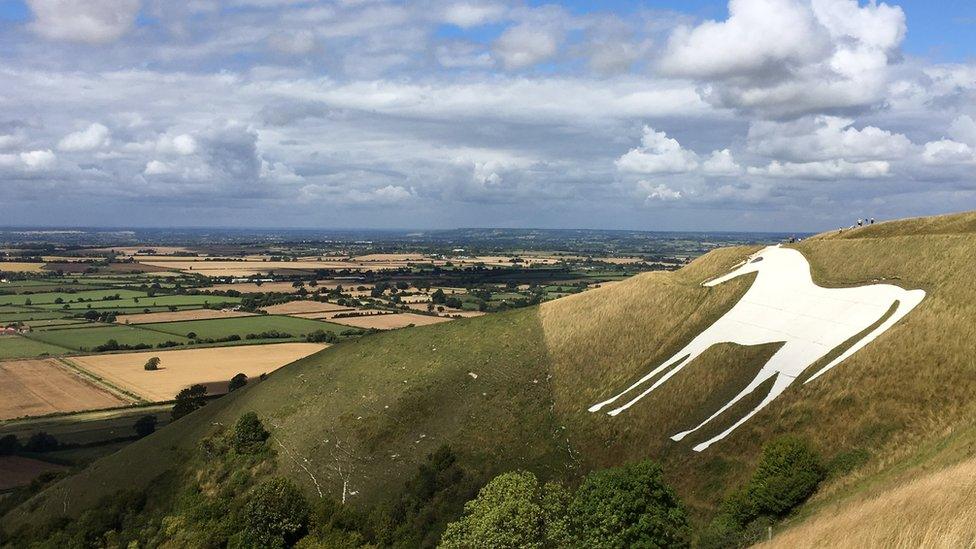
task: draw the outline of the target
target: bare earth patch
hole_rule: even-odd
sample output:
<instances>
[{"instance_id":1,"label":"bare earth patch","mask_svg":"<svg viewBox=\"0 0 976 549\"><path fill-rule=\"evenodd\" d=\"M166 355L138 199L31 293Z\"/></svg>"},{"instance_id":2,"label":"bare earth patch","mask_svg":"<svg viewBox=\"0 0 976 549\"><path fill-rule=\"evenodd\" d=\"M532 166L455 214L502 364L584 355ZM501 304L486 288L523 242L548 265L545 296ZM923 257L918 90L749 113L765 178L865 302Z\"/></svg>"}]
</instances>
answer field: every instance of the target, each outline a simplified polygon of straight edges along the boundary
<instances>
[{"instance_id":1,"label":"bare earth patch","mask_svg":"<svg viewBox=\"0 0 976 549\"><path fill-rule=\"evenodd\" d=\"M121 406L126 406L128 402L97 386L53 359L0 361L0 420L26 416L37 416L62 412L71 412Z\"/></svg>"},{"instance_id":2,"label":"bare earth patch","mask_svg":"<svg viewBox=\"0 0 976 549\"><path fill-rule=\"evenodd\" d=\"M195 310L189 310L169 312L147 313L118 316L116 322L120 324L139 324L176 321L197 320L251 316L252 314L247 312L227 310L199 309Z\"/></svg>"},{"instance_id":3,"label":"bare earth patch","mask_svg":"<svg viewBox=\"0 0 976 549\"><path fill-rule=\"evenodd\" d=\"M116 385L152 401L164 401L173 399L180 390L194 384L202 384L207 386L209 394L225 393L230 379L238 373L244 373L250 378L274 371L282 366L325 348L327 345L307 343L282 343L266 345L249 345L225 347L73 357L71 361L98 376ZM144 364L153 356L161 359L159 371L144 371Z\"/></svg>"},{"instance_id":4,"label":"bare earth patch","mask_svg":"<svg viewBox=\"0 0 976 549\"><path fill-rule=\"evenodd\" d=\"M67 469L67 467L29 458L18 456L0 456L0 491L11 489L16 487L28 485L36 477L46 472L57 471Z\"/></svg>"},{"instance_id":5,"label":"bare earth patch","mask_svg":"<svg viewBox=\"0 0 976 549\"><path fill-rule=\"evenodd\" d=\"M339 318L332 318L330 322L368 329L373 328L384 330L400 328L408 326L412 324L416 326L435 324L452 320L448 318L421 315L410 313L402 313L398 314L386 314L357 317Z\"/></svg>"}]
</instances>

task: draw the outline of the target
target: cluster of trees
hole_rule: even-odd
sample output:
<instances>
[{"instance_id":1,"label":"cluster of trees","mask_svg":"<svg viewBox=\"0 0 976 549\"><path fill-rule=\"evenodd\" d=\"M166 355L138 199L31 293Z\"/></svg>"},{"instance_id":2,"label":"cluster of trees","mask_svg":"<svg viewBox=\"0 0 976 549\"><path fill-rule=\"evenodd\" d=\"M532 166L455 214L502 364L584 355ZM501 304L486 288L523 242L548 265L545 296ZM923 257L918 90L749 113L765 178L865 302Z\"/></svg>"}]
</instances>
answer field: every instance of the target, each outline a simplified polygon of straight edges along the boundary
<instances>
[{"instance_id":1,"label":"cluster of trees","mask_svg":"<svg viewBox=\"0 0 976 549\"><path fill-rule=\"evenodd\" d=\"M687 513L674 492L663 480L661 468L648 460L620 467L597 471L588 475L573 493L556 482L542 483L531 472L519 471L502 474L482 488L477 497L465 505L463 517L449 525L443 535L440 546L444 548L513 548L576 547L688 547L691 536Z\"/></svg>"},{"instance_id":2,"label":"cluster of trees","mask_svg":"<svg viewBox=\"0 0 976 549\"><path fill-rule=\"evenodd\" d=\"M764 537L771 526L791 513L812 495L826 475L826 470L818 453L803 439L793 436L784 436L769 443L764 447L761 457L750 480L727 496L722 504L720 513L702 533L699 545L704 548L718 548L741 547L751 545Z\"/></svg>"}]
</instances>

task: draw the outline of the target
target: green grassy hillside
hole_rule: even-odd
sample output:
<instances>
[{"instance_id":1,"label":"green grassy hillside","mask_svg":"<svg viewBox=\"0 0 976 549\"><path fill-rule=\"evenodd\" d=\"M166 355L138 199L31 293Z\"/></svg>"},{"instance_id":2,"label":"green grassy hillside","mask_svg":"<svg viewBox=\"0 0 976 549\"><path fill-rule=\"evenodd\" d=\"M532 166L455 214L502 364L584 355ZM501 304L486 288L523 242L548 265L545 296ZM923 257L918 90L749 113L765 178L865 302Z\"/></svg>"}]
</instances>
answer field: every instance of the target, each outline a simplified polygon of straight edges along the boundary
<instances>
[{"instance_id":1,"label":"green grassy hillside","mask_svg":"<svg viewBox=\"0 0 976 549\"><path fill-rule=\"evenodd\" d=\"M809 505L815 507L851 495L899 468L904 471L936 459L944 464L965 457L957 445L944 445L947 435L972 426L976 411L976 373L972 345L976 323L976 264L976 213L891 223L814 237L795 246L809 259L820 285L844 286L881 280L929 292L925 301L899 324L811 385L794 384L785 394L726 439L698 455L689 448L701 438L673 444L668 436L704 418L751 379L777 346L715 346L658 391L615 419L585 409L649 370L730 308L751 284L750 276L707 289L700 282L723 273L755 249L735 248L714 251L675 273L647 273L618 284L525 309L437 325L378 334L342 343L277 371L267 379L221 399L53 486L3 518L4 527L78 513L120 487L141 488L184 464L200 440L252 409L271 429L279 467L314 500L320 493L339 497L346 482L352 506L365 507L392 499L427 454L446 443L456 450L461 464L482 480L515 468L530 469L545 479L577 480L589 470L649 457L661 462L670 481L700 521L710 516L727 491L747 478L764 442L780 434L794 433L808 438L835 467L832 478ZM717 420L714 433L727 426Z\"/></svg>"}]
</instances>

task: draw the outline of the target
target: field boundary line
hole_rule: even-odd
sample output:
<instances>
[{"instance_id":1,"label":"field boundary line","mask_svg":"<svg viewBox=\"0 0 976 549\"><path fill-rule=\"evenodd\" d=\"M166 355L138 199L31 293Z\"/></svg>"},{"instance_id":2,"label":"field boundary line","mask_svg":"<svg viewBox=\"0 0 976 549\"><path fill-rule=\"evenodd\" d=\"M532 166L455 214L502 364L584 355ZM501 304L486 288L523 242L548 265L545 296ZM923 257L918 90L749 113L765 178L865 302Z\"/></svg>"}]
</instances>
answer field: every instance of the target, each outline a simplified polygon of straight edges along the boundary
<instances>
[{"instance_id":1,"label":"field boundary line","mask_svg":"<svg viewBox=\"0 0 976 549\"><path fill-rule=\"evenodd\" d=\"M57 361L85 379L95 384L95 385L127 400L134 400L136 404L150 404L152 401L132 392L117 386L116 385L86 369L68 358L58 357Z\"/></svg>"}]
</instances>

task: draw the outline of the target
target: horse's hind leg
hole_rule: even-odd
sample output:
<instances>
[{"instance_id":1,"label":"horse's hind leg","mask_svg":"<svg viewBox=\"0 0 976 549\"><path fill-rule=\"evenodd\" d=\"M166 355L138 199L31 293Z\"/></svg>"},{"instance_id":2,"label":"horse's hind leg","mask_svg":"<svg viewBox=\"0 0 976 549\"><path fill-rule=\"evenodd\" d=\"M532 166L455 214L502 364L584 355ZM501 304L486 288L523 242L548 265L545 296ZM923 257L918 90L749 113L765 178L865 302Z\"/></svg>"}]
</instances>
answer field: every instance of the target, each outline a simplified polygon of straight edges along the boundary
<instances>
[{"instance_id":1,"label":"horse's hind leg","mask_svg":"<svg viewBox=\"0 0 976 549\"><path fill-rule=\"evenodd\" d=\"M693 447L693 451L700 452L706 449L712 444L726 437L733 431L751 418L781 394L796 378L773 369L764 369L746 388L714 414L694 428L671 436L672 440L679 441L689 434L695 432L733 406L745 396L751 393L760 385L772 377L776 376L773 385L767 395L758 405L728 428L710 439Z\"/></svg>"},{"instance_id":2,"label":"horse's hind leg","mask_svg":"<svg viewBox=\"0 0 976 549\"><path fill-rule=\"evenodd\" d=\"M641 398L661 384L674 373L696 357L698 353L694 352L689 345L684 348L620 393L613 397L607 400L591 406L588 410L591 412L596 412L615 401L659 374L671 365L675 366L669 373L638 397L623 407L610 413L611 415L615 415Z\"/></svg>"}]
</instances>

